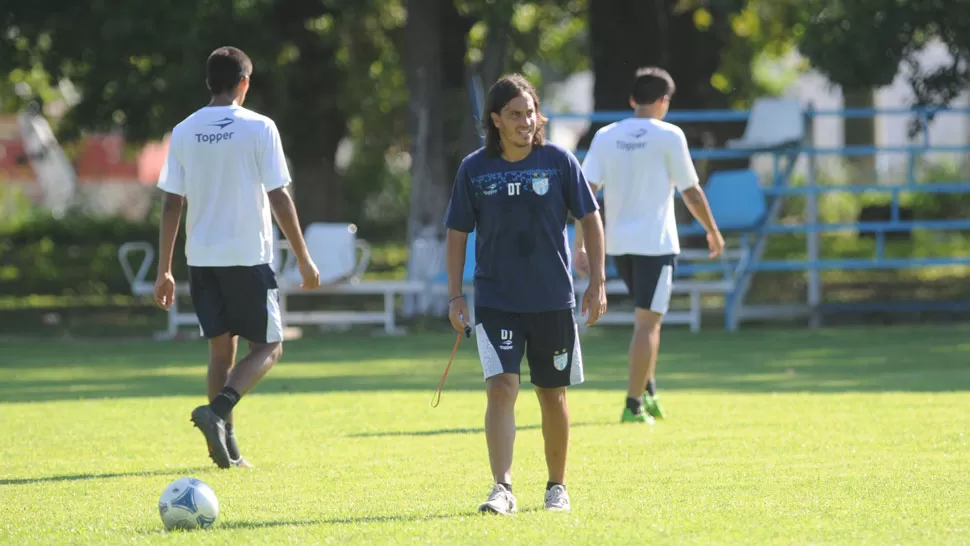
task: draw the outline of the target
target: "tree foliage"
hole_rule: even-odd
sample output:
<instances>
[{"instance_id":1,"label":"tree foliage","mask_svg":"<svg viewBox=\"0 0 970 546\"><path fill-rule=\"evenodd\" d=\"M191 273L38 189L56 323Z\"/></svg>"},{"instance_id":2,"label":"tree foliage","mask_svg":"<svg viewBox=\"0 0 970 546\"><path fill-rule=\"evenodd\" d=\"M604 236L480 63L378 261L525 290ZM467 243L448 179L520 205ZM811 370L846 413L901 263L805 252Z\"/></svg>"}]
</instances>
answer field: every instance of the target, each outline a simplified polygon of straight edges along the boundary
<instances>
[{"instance_id":1,"label":"tree foliage","mask_svg":"<svg viewBox=\"0 0 970 546\"><path fill-rule=\"evenodd\" d=\"M303 221L340 218L348 212L341 205L340 179L334 166L337 147L347 133L348 121L371 105L360 101L361 95L381 100L379 93L363 93L365 75L371 76L376 51L389 51L385 28L399 26L403 15L394 11L394 3L377 0L231 0L219 2L112 0L73 4L42 0L14 4L3 20L7 30L0 40L0 73L12 73L24 67L41 67L53 83L67 78L81 90L81 99L60 122L60 135L69 139L83 130L123 130L127 139L134 143L161 137L185 116L208 101L204 80L204 59L214 48L229 44L242 48L252 57L255 67L247 105L276 119L292 164Z\"/></svg>"},{"instance_id":2,"label":"tree foliage","mask_svg":"<svg viewBox=\"0 0 970 546\"><path fill-rule=\"evenodd\" d=\"M416 126L410 94L415 90L406 59L414 45L405 40L409 14L405 0L221 0L216 2L117 0L70 3L48 0L12 3L0 16L0 109L15 110L31 99L46 104L63 96L61 80L71 80L81 99L60 123L60 134L66 138L86 130L122 130L131 142L158 138L208 98L203 79L205 55L219 45L236 44L252 55L256 68L248 105L277 119L292 162L303 220L338 220L393 226L408 217L408 194L418 185L433 184L440 193L448 190L457 161L478 144L469 85L477 78L484 90L502 73L517 70L541 88L581 69L596 70L595 101L597 110L624 110L630 75L638 64L658 64L670 68L679 84L674 108L746 107L755 96L779 91L786 81L758 70L761 59L783 55L796 46L817 70L845 88L876 87L890 83L901 65L907 67L917 104L947 104L970 84L970 0L654 0L437 0L439 19L431 22L438 31L417 38L437 41L441 115L445 116L440 135L444 165L432 181L410 177L405 158L414 151ZM921 67L916 54L932 40L940 40L952 54L953 62L941 67ZM346 170L336 169L338 146L349 140L353 158ZM733 129L715 134L715 141L734 136ZM439 222L438 213L425 221Z\"/></svg>"},{"instance_id":3,"label":"tree foliage","mask_svg":"<svg viewBox=\"0 0 970 546\"><path fill-rule=\"evenodd\" d=\"M970 0L913 0L904 2L897 0L788 0L777 3L784 19L797 37L798 50L808 58L812 66L834 82L846 88L877 88L891 83L901 67L905 67L918 105L947 105L970 85L970 20L967 16ZM925 67L919 61L919 53L934 40L944 44L952 60L943 66Z\"/></svg>"}]
</instances>

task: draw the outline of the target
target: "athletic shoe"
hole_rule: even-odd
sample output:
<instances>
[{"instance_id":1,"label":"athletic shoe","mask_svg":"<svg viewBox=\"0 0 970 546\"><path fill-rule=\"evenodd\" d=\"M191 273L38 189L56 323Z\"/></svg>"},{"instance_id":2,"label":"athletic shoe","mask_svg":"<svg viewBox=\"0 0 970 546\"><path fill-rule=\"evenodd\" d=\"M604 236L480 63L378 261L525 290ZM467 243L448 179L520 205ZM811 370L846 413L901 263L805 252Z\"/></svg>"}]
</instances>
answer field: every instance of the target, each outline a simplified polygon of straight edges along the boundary
<instances>
[{"instance_id":1,"label":"athletic shoe","mask_svg":"<svg viewBox=\"0 0 970 546\"><path fill-rule=\"evenodd\" d=\"M633 413L631 409L625 407L621 419L621 423L639 423L654 424L654 418L643 410L638 414Z\"/></svg>"},{"instance_id":2,"label":"athletic shoe","mask_svg":"<svg viewBox=\"0 0 970 546\"><path fill-rule=\"evenodd\" d=\"M645 393L643 397L643 403L645 411L655 418L662 419L665 417L665 413L659 403L658 396L650 396L649 394Z\"/></svg>"},{"instance_id":3,"label":"athletic shoe","mask_svg":"<svg viewBox=\"0 0 970 546\"><path fill-rule=\"evenodd\" d=\"M567 492L564 486L556 484L545 492L545 509L552 511L566 511L570 510L570 500Z\"/></svg>"},{"instance_id":4,"label":"athletic shoe","mask_svg":"<svg viewBox=\"0 0 970 546\"><path fill-rule=\"evenodd\" d=\"M482 513L491 513L501 515L507 515L517 511L517 504L516 499L510 490L506 489L503 485L496 483L487 501L478 507L478 511Z\"/></svg>"},{"instance_id":5,"label":"athletic shoe","mask_svg":"<svg viewBox=\"0 0 970 546\"><path fill-rule=\"evenodd\" d=\"M230 468L231 464L226 441L225 421L213 412L207 404L196 408L191 415L191 420L195 426L201 430L206 440L210 458L216 463L219 468Z\"/></svg>"}]
</instances>

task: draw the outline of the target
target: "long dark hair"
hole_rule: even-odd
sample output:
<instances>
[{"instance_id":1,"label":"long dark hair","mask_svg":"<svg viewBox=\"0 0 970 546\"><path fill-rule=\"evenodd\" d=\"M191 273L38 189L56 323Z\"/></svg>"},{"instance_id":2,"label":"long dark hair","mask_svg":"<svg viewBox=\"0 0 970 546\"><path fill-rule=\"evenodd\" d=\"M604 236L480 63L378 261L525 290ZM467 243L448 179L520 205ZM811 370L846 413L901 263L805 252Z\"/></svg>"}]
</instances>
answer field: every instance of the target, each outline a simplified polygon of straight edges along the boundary
<instances>
[{"instance_id":1,"label":"long dark hair","mask_svg":"<svg viewBox=\"0 0 970 546\"><path fill-rule=\"evenodd\" d=\"M534 87L522 76L518 74L512 74L501 78L493 84L487 95L482 118L482 129L485 134L485 150L490 155L497 156L501 154L500 133L491 118L490 113L501 114L502 109L513 99L519 96L531 96L535 107L537 119L535 132L533 138L532 146L542 146L545 142L545 129L548 119L540 112L540 102Z\"/></svg>"}]
</instances>

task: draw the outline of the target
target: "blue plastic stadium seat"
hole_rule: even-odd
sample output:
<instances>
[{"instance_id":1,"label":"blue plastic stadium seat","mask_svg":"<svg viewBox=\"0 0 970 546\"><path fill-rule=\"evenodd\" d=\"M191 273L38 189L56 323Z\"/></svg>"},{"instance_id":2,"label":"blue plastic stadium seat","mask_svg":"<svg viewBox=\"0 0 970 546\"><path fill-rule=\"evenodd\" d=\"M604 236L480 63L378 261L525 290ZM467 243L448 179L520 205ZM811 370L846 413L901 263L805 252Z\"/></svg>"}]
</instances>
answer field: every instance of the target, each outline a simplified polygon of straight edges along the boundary
<instances>
[{"instance_id":1,"label":"blue plastic stadium seat","mask_svg":"<svg viewBox=\"0 0 970 546\"><path fill-rule=\"evenodd\" d=\"M608 255L606 256L605 271L607 279L615 278L617 275L615 264L613 259ZM575 238L575 224L567 224L566 228L567 230L567 241L571 249Z\"/></svg>"},{"instance_id":2,"label":"blue plastic stadium seat","mask_svg":"<svg viewBox=\"0 0 970 546\"><path fill-rule=\"evenodd\" d=\"M765 195L759 183L757 174L752 169L717 171L711 175L704 190L714 217L721 231L745 231L756 228L763 220L767 212L767 207Z\"/></svg>"},{"instance_id":3,"label":"blue plastic stadium seat","mask_svg":"<svg viewBox=\"0 0 970 546\"><path fill-rule=\"evenodd\" d=\"M469 233L467 238L465 262L463 274L463 283L472 283L474 280L476 265L476 232L474 231Z\"/></svg>"},{"instance_id":4,"label":"blue plastic stadium seat","mask_svg":"<svg viewBox=\"0 0 970 546\"><path fill-rule=\"evenodd\" d=\"M465 262L463 274L463 283L468 284L473 283L476 265L476 231L469 233L466 245L466 249ZM434 283L447 283L447 271L443 271L434 277Z\"/></svg>"}]
</instances>

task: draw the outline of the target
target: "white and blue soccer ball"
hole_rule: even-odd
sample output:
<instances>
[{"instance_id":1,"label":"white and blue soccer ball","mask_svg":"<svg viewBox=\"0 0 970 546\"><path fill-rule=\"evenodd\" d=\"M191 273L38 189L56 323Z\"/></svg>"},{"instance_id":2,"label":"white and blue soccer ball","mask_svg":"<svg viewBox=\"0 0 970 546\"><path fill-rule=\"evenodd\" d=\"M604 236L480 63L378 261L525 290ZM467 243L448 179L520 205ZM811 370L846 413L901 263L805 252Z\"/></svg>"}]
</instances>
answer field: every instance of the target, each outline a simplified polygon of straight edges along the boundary
<instances>
[{"instance_id":1,"label":"white and blue soccer ball","mask_svg":"<svg viewBox=\"0 0 970 546\"><path fill-rule=\"evenodd\" d=\"M167 486L160 497L158 507L161 518L167 530L180 529L184 530L207 529L214 524L218 516L219 509L218 500L212 489L206 484L200 480L186 477L178 479Z\"/></svg>"}]
</instances>

